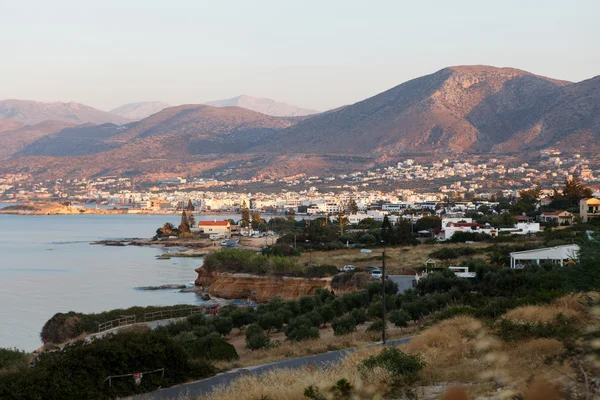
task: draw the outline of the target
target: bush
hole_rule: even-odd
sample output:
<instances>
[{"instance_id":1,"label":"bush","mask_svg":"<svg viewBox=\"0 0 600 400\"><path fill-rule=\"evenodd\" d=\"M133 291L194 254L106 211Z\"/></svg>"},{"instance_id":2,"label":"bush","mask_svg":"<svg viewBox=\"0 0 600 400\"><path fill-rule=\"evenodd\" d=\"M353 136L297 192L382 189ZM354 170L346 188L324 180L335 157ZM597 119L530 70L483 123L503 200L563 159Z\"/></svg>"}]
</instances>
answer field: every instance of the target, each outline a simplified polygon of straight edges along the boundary
<instances>
[{"instance_id":1,"label":"bush","mask_svg":"<svg viewBox=\"0 0 600 400\"><path fill-rule=\"evenodd\" d=\"M499 325L499 334L502 339L506 341L516 341L534 338L552 338L563 341L573 337L578 331L576 318L565 318L562 314L558 314L554 321L546 323L521 323L505 319L501 319Z\"/></svg>"},{"instance_id":2,"label":"bush","mask_svg":"<svg viewBox=\"0 0 600 400\"><path fill-rule=\"evenodd\" d=\"M265 334L264 330L257 324L253 324L248 327L246 334L246 347L251 350L255 350L267 347L270 345L270 341Z\"/></svg>"},{"instance_id":3,"label":"bush","mask_svg":"<svg viewBox=\"0 0 600 400\"><path fill-rule=\"evenodd\" d=\"M383 330L383 321L382 319L378 319L371 323L367 329L367 332L378 332Z\"/></svg>"},{"instance_id":4,"label":"bush","mask_svg":"<svg viewBox=\"0 0 600 400\"><path fill-rule=\"evenodd\" d=\"M246 326L251 324L255 322L257 318L256 317L256 313L252 310L245 311L237 309L233 311L230 315L232 322L234 327L241 330Z\"/></svg>"},{"instance_id":5,"label":"bush","mask_svg":"<svg viewBox=\"0 0 600 400\"><path fill-rule=\"evenodd\" d=\"M375 368L382 368L390 372L396 384L405 383L410 383L416 380L418 372L425 367L425 363L423 359L420 355L412 355L406 354L395 347L383 349L379 354L370 357L362 362L359 366L359 370L363 372L371 371Z\"/></svg>"},{"instance_id":6,"label":"bush","mask_svg":"<svg viewBox=\"0 0 600 400\"><path fill-rule=\"evenodd\" d=\"M356 327L357 323L355 319L350 315L347 315L340 318L337 318L333 321L332 326L335 336L345 335L350 333L356 331Z\"/></svg>"},{"instance_id":7,"label":"bush","mask_svg":"<svg viewBox=\"0 0 600 400\"><path fill-rule=\"evenodd\" d=\"M206 360L196 360L192 362L182 346L165 334L152 331L137 332L127 331L88 343L82 341L66 346L60 351L41 353L32 367L16 372L0 373L0 398L16 400L43 399L110 399L155 390L160 386L166 387L194 379L199 379L212 374L214 370ZM112 380L112 386L99 384L108 376L129 374L135 371L152 371L160 368L165 368L164 378L159 374L151 374L144 377L140 387L134 387L130 378Z\"/></svg>"},{"instance_id":8,"label":"bush","mask_svg":"<svg viewBox=\"0 0 600 400\"><path fill-rule=\"evenodd\" d=\"M319 330L317 327L311 326L311 322L306 316L301 316L294 319L287 325L285 329L285 333L289 340L294 341L299 341L311 338L319 338Z\"/></svg>"},{"instance_id":9,"label":"bush","mask_svg":"<svg viewBox=\"0 0 600 400\"><path fill-rule=\"evenodd\" d=\"M277 314L272 312L267 312L269 313L262 314L258 316L257 322L266 332L280 330L283 325L283 321L281 317Z\"/></svg>"},{"instance_id":10,"label":"bush","mask_svg":"<svg viewBox=\"0 0 600 400\"><path fill-rule=\"evenodd\" d=\"M229 334L233 328L233 323L231 317L226 317L216 316L212 318L211 322L215 329L221 336L225 336Z\"/></svg>"},{"instance_id":11,"label":"bush","mask_svg":"<svg viewBox=\"0 0 600 400\"><path fill-rule=\"evenodd\" d=\"M336 314L334 310L331 306L326 304L317 309L317 311L321 316L324 324L328 323L333 321L336 316Z\"/></svg>"},{"instance_id":12,"label":"bush","mask_svg":"<svg viewBox=\"0 0 600 400\"><path fill-rule=\"evenodd\" d=\"M28 354L23 351L16 349L12 349L0 348L0 372L4 370L17 369L28 366L29 357Z\"/></svg>"},{"instance_id":13,"label":"bush","mask_svg":"<svg viewBox=\"0 0 600 400\"><path fill-rule=\"evenodd\" d=\"M235 347L223 339L217 333L213 333L198 340L193 347L190 355L195 358L205 358L211 360L223 360L228 361L237 360L239 357L235 348Z\"/></svg>"},{"instance_id":14,"label":"bush","mask_svg":"<svg viewBox=\"0 0 600 400\"><path fill-rule=\"evenodd\" d=\"M365 323L367 320L367 315L364 309L360 308L359 308L352 310L350 314L355 320L358 325Z\"/></svg>"},{"instance_id":15,"label":"bush","mask_svg":"<svg viewBox=\"0 0 600 400\"><path fill-rule=\"evenodd\" d=\"M400 327L407 327L411 319L411 316L404 310L394 310L390 315L390 320L395 326Z\"/></svg>"}]
</instances>

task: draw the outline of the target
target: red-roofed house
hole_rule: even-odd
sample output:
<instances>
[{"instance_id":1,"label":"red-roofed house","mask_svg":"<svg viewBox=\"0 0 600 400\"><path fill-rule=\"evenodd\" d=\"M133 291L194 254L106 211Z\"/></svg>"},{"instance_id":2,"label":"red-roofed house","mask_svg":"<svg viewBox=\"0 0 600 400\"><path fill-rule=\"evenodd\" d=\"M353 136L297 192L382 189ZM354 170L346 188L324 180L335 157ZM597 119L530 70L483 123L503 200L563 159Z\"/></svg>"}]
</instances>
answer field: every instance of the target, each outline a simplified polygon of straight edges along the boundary
<instances>
[{"instance_id":1,"label":"red-roofed house","mask_svg":"<svg viewBox=\"0 0 600 400\"><path fill-rule=\"evenodd\" d=\"M540 221L545 222L552 222L560 224L558 225L565 223L572 224L573 219L574 217L572 213L566 211L558 210L560 211L549 212L545 212L540 215Z\"/></svg>"},{"instance_id":2,"label":"red-roofed house","mask_svg":"<svg viewBox=\"0 0 600 400\"><path fill-rule=\"evenodd\" d=\"M198 226L200 233L211 234L229 234L231 227L230 221L224 220L226 221L219 221L215 220L213 221L199 221Z\"/></svg>"}]
</instances>

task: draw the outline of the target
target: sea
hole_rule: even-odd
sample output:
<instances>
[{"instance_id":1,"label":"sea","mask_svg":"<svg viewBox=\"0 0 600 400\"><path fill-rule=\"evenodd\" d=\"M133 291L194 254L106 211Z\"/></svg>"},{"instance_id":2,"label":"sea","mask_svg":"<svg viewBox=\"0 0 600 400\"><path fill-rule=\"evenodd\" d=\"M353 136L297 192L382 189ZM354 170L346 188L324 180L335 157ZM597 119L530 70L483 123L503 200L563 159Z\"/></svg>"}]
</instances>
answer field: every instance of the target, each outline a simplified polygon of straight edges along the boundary
<instances>
[{"instance_id":1,"label":"sea","mask_svg":"<svg viewBox=\"0 0 600 400\"><path fill-rule=\"evenodd\" d=\"M91 241L106 239L133 238L150 238L166 221L179 225L180 215L162 215L110 214L106 215L65 215L43 216L0 215L0 347L21 349L31 351L41 347L40 333L44 323L56 313L72 311L88 313L135 306L188 304L203 304L202 300L194 293L182 293L177 289L147 291L136 289L145 286L157 286L167 284L189 284L197 278L194 269L203 264L203 258L172 258L168 260L159 260L155 257L174 248L90 245ZM215 218L214 216L197 216L197 220ZM236 218L239 216L221 215L216 218ZM0 208L11 204L0 202Z\"/></svg>"}]
</instances>

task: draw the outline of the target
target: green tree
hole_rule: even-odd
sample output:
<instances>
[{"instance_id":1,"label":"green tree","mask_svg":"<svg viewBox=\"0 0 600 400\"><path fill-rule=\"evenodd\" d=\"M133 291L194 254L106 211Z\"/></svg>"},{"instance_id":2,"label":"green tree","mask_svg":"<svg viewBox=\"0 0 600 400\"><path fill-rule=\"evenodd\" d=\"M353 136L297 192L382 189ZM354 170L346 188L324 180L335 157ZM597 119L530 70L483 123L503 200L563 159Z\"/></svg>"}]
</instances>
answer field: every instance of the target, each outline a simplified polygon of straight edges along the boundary
<instances>
[{"instance_id":1,"label":"green tree","mask_svg":"<svg viewBox=\"0 0 600 400\"><path fill-rule=\"evenodd\" d=\"M354 214L358 213L358 206L356 202L352 197L348 203L348 211L350 214Z\"/></svg>"},{"instance_id":2,"label":"green tree","mask_svg":"<svg viewBox=\"0 0 600 400\"><path fill-rule=\"evenodd\" d=\"M337 221L340 227L340 231L341 235L343 235L345 226L348 225L349 221L343 206L340 205L340 210L337 215Z\"/></svg>"},{"instance_id":3,"label":"green tree","mask_svg":"<svg viewBox=\"0 0 600 400\"><path fill-rule=\"evenodd\" d=\"M577 175L576 175L569 179L567 178L565 181L565 186L561 195L566 198L570 203L572 207L578 207L581 199L586 198L592 197L593 194L590 188L585 187Z\"/></svg>"},{"instance_id":4,"label":"green tree","mask_svg":"<svg viewBox=\"0 0 600 400\"><path fill-rule=\"evenodd\" d=\"M193 213L193 211L190 211L187 216L188 226L190 230L196 227L196 222L195 217Z\"/></svg>"},{"instance_id":5,"label":"green tree","mask_svg":"<svg viewBox=\"0 0 600 400\"><path fill-rule=\"evenodd\" d=\"M439 217L435 216L427 216L417 220L415 227L417 231L426 230L436 230L441 229L441 220Z\"/></svg>"},{"instance_id":6,"label":"green tree","mask_svg":"<svg viewBox=\"0 0 600 400\"><path fill-rule=\"evenodd\" d=\"M399 310L394 310L390 315L390 320L395 326L400 327L407 327L411 319L411 316L405 310L401 309Z\"/></svg>"},{"instance_id":7,"label":"green tree","mask_svg":"<svg viewBox=\"0 0 600 400\"><path fill-rule=\"evenodd\" d=\"M250 225L250 211L247 205L245 200L244 200L241 207L241 217L239 225L243 228L248 228Z\"/></svg>"},{"instance_id":8,"label":"green tree","mask_svg":"<svg viewBox=\"0 0 600 400\"><path fill-rule=\"evenodd\" d=\"M176 229L174 225L172 223L168 222L164 224L162 228L160 228L161 234L161 236L170 236L175 235L175 231Z\"/></svg>"},{"instance_id":9,"label":"green tree","mask_svg":"<svg viewBox=\"0 0 600 400\"><path fill-rule=\"evenodd\" d=\"M178 231L179 235L182 235L190 232L190 227L188 223L188 218L185 210L182 213L180 225L179 224Z\"/></svg>"},{"instance_id":10,"label":"green tree","mask_svg":"<svg viewBox=\"0 0 600 400\"><path fill-rule=\"evenodd\" d=\"M541 192L541 188L538 186L534 187L536 188L524 190L519 191L519 199L511 209L514 214L518 214L523 213L530 214L535 212L539 199Z\"/></svg>"},{"instance_id":11,"label":"green tree","mask_svg":"<svg viewBox=\"0 0 600 400\"><path fill-rule=\"evenodd\" d=\"M390 243L392 242L393 234L393 228L391 223L387 215L385 215L381 226L381 239L386 243Z\"/></svg>"}]
</instances>

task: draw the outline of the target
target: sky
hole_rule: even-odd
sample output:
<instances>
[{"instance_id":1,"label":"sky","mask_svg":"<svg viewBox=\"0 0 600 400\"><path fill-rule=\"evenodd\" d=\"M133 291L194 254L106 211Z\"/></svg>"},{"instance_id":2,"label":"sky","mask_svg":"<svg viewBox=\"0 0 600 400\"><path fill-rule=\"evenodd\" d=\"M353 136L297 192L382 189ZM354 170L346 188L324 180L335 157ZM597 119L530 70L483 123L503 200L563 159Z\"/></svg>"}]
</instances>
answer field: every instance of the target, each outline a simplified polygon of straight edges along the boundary
<instances>
[{"instance_id":1,"label":"sky","mask_svg":"<svg viewBox=\"0 0 600 400\"><path fill-rule=\"evenodd\" d=\"M446 0L413 1L391 0L162 0L0 0L0 99L13 98L43 101L77 101L106 111L129 102L161 101L174 105L203 102L237 96L242 94L269 98L307 108L325 110L362 100L406 81L452 65L482 64L513 67L558 79L580 81L600 74L600 23L600 0L519 0L490 1Z\"/></svg>"}]
</instances>

